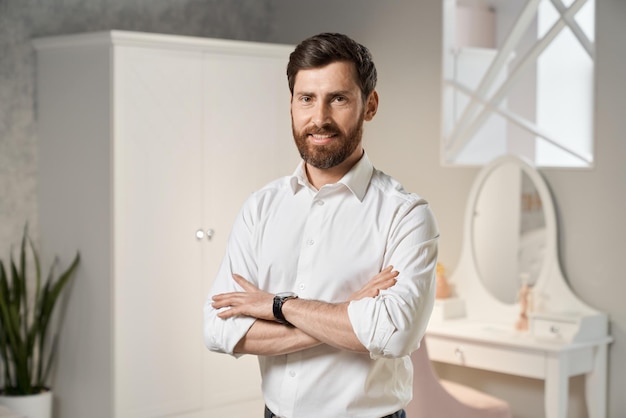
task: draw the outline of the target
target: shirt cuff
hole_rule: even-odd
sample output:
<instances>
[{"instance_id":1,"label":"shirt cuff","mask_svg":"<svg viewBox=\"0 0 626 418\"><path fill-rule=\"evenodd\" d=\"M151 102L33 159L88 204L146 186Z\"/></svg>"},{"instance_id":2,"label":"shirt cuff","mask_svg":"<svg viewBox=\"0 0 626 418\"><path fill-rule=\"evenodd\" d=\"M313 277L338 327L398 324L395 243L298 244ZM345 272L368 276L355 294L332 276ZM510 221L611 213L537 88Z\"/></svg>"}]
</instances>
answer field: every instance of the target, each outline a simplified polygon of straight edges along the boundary
<instances>
[{"instance_id":1,"label":"shirt cuff","mask_svg":"<svg viewBox=\"0 0 626 418\"><path fill-rule=\"evenodd\" d=\"M243 354L234 353L235 346L246 334L256 320L255 318L247 317L236 317L225 319L217 317L218 310L205 306L204 319L204 340L205 344L209 350L216 352L229 354L237 358Z\"/></svg>"},{"instance_id":2,"label":"shirt cuff","mask_svg":"<svg viewBox=\"0 0 626 418\"><path fill-rule=\"evenodd\" d=\"M397 331L396 327L392 321L386 308L384 297L380 295L374 298L366 298L351 302L348 306L348 315L354 331L361 344L370 352L370 357L374 359L381 357L393 357L386 350L388 344L393 334Z\"/></svg>"}]
</instances>

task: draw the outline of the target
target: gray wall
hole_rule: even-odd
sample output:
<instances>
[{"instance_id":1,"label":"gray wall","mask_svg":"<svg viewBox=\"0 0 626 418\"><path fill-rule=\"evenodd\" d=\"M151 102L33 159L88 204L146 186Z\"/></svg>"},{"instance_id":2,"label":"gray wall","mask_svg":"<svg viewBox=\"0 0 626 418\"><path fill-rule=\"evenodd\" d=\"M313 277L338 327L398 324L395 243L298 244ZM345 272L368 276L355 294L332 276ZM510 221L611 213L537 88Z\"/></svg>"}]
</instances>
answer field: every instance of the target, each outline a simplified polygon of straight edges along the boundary
<instances>
[{"instance_id":1,"label":"gray wall","mask_svg":"<svg viewBox=\"0 0 626 418\"><path fill-rule=\"evenodd\" d=\"M401 180L407 189L420 193L431 202L441 226L441 261L452 270L459 258L464 207L476 169L462 168L442 168L439 163L441 2L437 0L344 0L340 2L333 0L176 0L0 0L0 257L6 259L10 245L18 242L24 223L28 221L36 238L37 231L36 175L37 171L36 126L34 95L35 58L28 39L49 35L109 29L118 29L297 44L306 35L328 30L345 32L369 46L375 57L379 71L381 104L378 116L366 126L366 149L377 166ZM610 314L615 341L610 348L609 396L609 417L622 418L626 410L626 399L622 394L626 379L626 311L622 297L626 292L620 260L626 253L626 222L619 218L626 212L626 142L623 138L626 126L623 110L626 106L626 49L622 46L626 38L626 3L622 0L598 0L596 135L596 167L592 170L543 170L553 192L559 216L561 261L564 272L576 294L592 306ZM542 382L450 367L439 367L440 373L490 391L511 401L517 418L542 416ZM572 417L585 417L582 395L582 380L576 377L573 381Z\"/></svg>"}]
</instances>

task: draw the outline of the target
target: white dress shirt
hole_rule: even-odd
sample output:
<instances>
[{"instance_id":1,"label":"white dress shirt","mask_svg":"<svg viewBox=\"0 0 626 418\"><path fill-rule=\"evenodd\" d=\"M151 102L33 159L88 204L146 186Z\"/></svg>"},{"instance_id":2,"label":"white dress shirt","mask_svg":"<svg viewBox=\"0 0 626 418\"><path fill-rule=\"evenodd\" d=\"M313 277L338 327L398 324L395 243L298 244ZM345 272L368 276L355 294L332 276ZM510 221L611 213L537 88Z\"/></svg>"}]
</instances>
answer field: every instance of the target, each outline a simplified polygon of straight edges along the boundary
<instances>
[{"instance_id":1,"label":"white dress shirt","mask_svg":"<svg viewBox=\"0 0 626 418\"><path fill-rule=\"evenodd\" d=\"M269 293L294 292L301 298L343 303L385 267L391 265L399 272L396 284L376 297L350 302L348 309L349 318L358 339L369 350L369 355L347 351L323 345L286 355L259 357L264 399L273 413L286 418L372 418L385 416L403 408L412 398L412 366L409 354L417 348L427 325L434 299L438 233L436 222L427 202L415 194L407 193L397 181L374 168L365 154L362 158L338 183L324 186L318 191L308 182L303 163L299 165L294 174L272 182L249 197L236 220L228 244L227 252L204 307L204 342L210 350L232 354L235 346L256 320L247 316L221 320L211 305L212 295L240 290L231 276L235 272Z\"/></svg>"}]
</instances>

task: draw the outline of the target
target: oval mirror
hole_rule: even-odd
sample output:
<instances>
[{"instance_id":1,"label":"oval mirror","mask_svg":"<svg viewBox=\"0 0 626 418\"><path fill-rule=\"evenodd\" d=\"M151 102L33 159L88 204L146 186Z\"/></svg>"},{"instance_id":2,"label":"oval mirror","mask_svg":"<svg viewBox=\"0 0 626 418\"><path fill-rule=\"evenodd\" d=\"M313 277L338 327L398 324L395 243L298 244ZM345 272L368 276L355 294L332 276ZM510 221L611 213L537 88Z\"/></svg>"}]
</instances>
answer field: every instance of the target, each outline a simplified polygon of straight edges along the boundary
<instances>
[{"instance_id":1,"label":"oval mirror","mask_svg":"<svg viewBox=\"0 0 626 418\"><path fill-rule=\"evenodd\" d=\"M508 161L495 167L483 180L475 200L471 229L471 240L474 262L480 278L486 289L497 299L504 303L511 304L516 302L520 286L525 283L531 286L537 282L545 258L546 240L546 216L541 196L526 166L515 161Z\"/></svg>"}]
</instances>

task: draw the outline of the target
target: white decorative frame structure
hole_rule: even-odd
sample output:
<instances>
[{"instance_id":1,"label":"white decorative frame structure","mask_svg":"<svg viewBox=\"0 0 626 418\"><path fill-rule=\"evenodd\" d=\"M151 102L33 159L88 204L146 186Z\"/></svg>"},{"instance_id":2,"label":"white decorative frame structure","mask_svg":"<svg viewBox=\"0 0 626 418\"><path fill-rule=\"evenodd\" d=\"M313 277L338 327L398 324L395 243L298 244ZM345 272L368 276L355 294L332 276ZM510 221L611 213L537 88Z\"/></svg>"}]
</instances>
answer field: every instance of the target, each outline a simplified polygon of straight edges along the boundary
<instances>
[{"instance_id":1,"label":"white decorative frame structure","mask_svg":"<svg viewBox=\"0 0 626 418\"><path fill-rule=\"evenodd\" d=\"M444 78L442 164L482 165L503 154L515 154L525 156L537 166L591 167L593 163L593 104L594 28L595 0L554 0L444 0ZM461 19L482 13L479 26L490 26L495 38L492 45L469 45L463 38ZM461 15L458 8L469 8L473 13ZM485 30L485 27L475 27L469 22L471 31Z\"/></svg>"}]
</instances>

